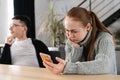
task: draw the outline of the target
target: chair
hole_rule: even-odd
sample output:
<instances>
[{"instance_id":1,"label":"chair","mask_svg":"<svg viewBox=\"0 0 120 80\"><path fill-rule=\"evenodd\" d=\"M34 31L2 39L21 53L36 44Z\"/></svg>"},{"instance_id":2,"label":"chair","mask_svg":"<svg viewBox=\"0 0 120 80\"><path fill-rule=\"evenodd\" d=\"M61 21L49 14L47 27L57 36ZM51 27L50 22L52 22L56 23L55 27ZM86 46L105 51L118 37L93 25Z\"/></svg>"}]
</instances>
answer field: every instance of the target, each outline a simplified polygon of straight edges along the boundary
<instances>
[{"instance_id":1,"label":"chair","mask_svg":"<svg viewBox=\"0 0 120 80\"><path fill-rule=\"evenodd\" d=\"M55 58L56 57L60 57L60 52L58 51L50 51L50 54L53 61L53 63L58 63Z\"/></svg>"},{"instance_id":2,"label":"chair","mask_svg":"<svg viewBox=\"0 0 120 80\"><path fill-rule=\"evenodd\" d=\"M60 46L59 49L60 53L60 57L65 60L65 55L66 57L65 52L65 46Z\"/></svg>"},{"instance_id":3,"label":"chair","mask_svg":"<svg viewBox=\"0 0 120 80\"><path fill-rule=\"evenodd\" d=\"M55 58L56 57L60 57L60 53L57 47L50 47L47 49L49 49L51 57L53 61L53 63L58 63Z\"/></svg>"},{"instance_id":4,"label":"chair","mask_svg":"<svg viewBox=\"0 0 120 80\"><path fill-rule=\"evenodd\" d=\"M120 75L120 50L118 51L117 49L116 54L116 60L117 70L117 74Z\"/></svg>"}]
</instances>

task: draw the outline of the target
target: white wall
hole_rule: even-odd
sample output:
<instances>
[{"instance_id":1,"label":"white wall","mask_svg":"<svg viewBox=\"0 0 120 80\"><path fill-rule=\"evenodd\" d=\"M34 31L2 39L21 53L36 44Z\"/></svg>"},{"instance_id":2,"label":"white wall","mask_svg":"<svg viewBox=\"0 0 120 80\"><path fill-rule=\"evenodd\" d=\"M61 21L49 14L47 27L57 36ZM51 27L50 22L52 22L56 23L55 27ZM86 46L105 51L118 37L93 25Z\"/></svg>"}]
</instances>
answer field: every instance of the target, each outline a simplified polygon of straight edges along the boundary
<instances>
[{"instance_id":1,"label":"white wall","mask_svg":"<svg viewBox=\"0 0 120 80\"><path fill-rule=\"evenodd\" d=\"M53 46L51 37L49 32L45 32L42 30L42 26L43 28L45 26L45 22L48 14L49 12L50 5L52 1L56 1L55 4L55 12L60 14L61 16L58 18L63 18L68 10L71 8L71 4L69 0L35 0L35 17L36 31L36 38L43 41L47 46Z\"/></svg>"},{"instance_id":2,"label":"white wall","mask_svg":"<svg viewBox=\"0 0 120 80\"><path fill-rule=\"evenodd\" d=\"M0 44L4 44L6 36L8 35L9 31L8 27L9 29L9 21L10 23L9 19L11 18L10 15L14 13L12 12L11 12L9 8L11 8L10 3L14 0L0 0L0 11L1 9L0 14ZM9 5L8 6L8 4L9 4Z\"/></svg>"},{"instance_id":3,"label":"white wall","mask_svg":"<svg viewBox=\"0 0 120 80\"><path fill-rule=\"evenodd\" d=\"M49 0L35 0L35 25L36 25L36 29L35 30L36 30L36 38L45 42L45 43L48 43L46 42L46 38L48 38L48 36L46 36L44 37L44 34L41 33L41 28L44 26L44 22L45 22L46 16L48 14L48 10L49 10L49 3L50 1ZM46 38L45 37L46 37Z\"/></svg>"},{"instance_id":4,"label":"white wall","mask_svg":"<svg viewBox=\"0 0 120 80\"><path fill-rule=\"evenodd\" d=\"M7 10L7 6L6 5L7 1L5 0L0 0L0 11L1 9L0 16L0 44L3 43L4 43L6 34L7 34L7 25L8 27L7 23L7 19L8 21L7 16L8 18L7 13L8 15Z\"/></svg>"},{"instance_id":5,"label":"white wall","mask_svg":"<svg viewBox=\"0 0 120 80\"><path fill-rule=\"evenodd\" d=\"M42 28L43 27L44 27L46 17L48 13L49 9L49 8L51 1L56 1L56 6L55 4L56 8L56 12L61 14L62 16L60 17L63 17L66 13L72 6L76 6L81 2L84 0L35 0L35 18L36 22L35 20L36 24L35 22L36 28L36 38L43 41L44 42L49 46L52 46L51 39L51 38L47 32L41 32ZM10 23L9 18L11 21L11 17L13 16L10 16L14 13L11 11L10 12L10 7L13 7L11 6L10 6L10 2L11 4L13 0L0 0L0 11L1 9L0 16L0 44L3 43L4 43L4 42L9 30L9 25ZM116 0L114 1L118 1L120 0Z\"/></svg>"}]
</instances>

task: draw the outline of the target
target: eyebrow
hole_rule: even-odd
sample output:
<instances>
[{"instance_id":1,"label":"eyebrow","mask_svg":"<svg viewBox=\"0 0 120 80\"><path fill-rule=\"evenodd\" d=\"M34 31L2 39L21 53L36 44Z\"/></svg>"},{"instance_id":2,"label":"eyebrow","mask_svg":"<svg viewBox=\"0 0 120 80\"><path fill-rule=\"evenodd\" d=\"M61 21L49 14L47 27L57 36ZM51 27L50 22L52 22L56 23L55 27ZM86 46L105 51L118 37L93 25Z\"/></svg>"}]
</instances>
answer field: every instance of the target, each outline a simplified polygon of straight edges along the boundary
<instances>
[{"instance_id":1,"label":"eyebrow","mask_svg":"<svg viewBox=\"0 0 120 80\"><path fill-rule=\"evenodd\" d=\"M75 30L79 30L77 29L72 29L68 31ZM65 30L69 30L67 29L65 28Z\"/></svg>"}]
</instances>

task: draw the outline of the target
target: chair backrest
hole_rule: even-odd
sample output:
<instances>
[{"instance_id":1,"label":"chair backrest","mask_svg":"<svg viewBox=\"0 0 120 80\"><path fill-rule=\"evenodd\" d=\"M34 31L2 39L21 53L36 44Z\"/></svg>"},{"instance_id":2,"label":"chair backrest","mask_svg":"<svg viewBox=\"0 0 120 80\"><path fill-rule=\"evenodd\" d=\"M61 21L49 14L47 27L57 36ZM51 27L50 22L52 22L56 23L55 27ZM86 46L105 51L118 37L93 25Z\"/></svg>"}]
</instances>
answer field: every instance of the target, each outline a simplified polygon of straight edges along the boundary
<instances>
[{"instance_id":1,"label":"chair backrest","mask_svg":"<svg viewBox=\"0 0 120 80\"><path fill-rule=\"evenodd\" d=\"M60 53L60 57L63 59L65 59L65 55L66 57L65 52L65 46L60 46L59 49Z\"/></svg>"},{"instance_id":2,"label":"chair backrest","mask_svg":"<svg viewBox=\"0 0 120 80\"><path fill-rule=\"evenodd\" d=\"M120 75L120 50L118 51L117 49L116 54L116 60L117 70L117 74Z\"/></svg>"},{"instance_id":3,"label":"chair backrest","mask_svg":"<svg viewBox=\"0 0 120 80\"><path fill-rule=\"evenodd\" d=\"M53 61L53 63L58 63L55 58L58 57L60 57L60 52L58 51L50 51L50 54Z\"/></svg>"}]
</instances>

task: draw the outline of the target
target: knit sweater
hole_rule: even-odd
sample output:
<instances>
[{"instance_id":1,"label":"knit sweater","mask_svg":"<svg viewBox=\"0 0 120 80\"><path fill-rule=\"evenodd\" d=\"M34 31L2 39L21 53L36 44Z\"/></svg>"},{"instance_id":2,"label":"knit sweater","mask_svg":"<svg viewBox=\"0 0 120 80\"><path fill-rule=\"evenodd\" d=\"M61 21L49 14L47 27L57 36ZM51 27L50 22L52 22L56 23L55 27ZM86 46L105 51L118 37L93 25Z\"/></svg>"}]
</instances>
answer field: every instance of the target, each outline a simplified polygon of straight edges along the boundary
<instances>
[{"instance_id":1,"label":"knit sweater","mask_svg":"<svg viewBox=\"0 0 120 80\"><path fill-rule=\"evenodd\" d=\"M94 60L88 61L81 61L83 51L83 47L82 46L80 47L79 48L72 45L67 41L66 44L65 48L66 52L66 59L67 63L63 72L65 74L117 74L116 63L116 58L114 44L112 36L109 33L105 32L101 32L98 36L95 42L94 47L95 45L95 50L94 52L95 56ZM86 41L85 39L85 43L88 39L88 37ZM89 37L91 35L87 36Z\"/></svg>"}]
</instances>

